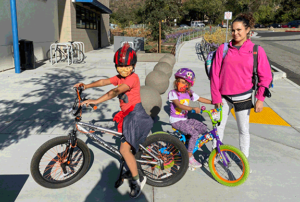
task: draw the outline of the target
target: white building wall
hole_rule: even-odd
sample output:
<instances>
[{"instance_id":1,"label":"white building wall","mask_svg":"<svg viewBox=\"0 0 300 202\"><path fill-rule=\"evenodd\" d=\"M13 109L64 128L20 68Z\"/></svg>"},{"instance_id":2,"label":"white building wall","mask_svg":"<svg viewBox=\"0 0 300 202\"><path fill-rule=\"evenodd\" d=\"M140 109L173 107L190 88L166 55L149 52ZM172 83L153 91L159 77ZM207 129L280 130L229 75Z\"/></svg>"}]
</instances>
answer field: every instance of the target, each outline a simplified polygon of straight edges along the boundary
<instances>
[{"instance_id":1,"label":"white building wall","mask_svg":"<svg viewBox=\"0 0 300 202\"><path fill-rule=\"evenodd\" d=\"M55 41L59 39L58 28L58 11L57 0L16 0L17 12L18 28L19 40L26 39L34 42L34 53L36 61L45 59L45 54L49 48L50 44ZM13 54L13 41L12 32L11 21L10 0L0 0L0 67L0 71L14 67Z\"/></svg>"}]
</instances>

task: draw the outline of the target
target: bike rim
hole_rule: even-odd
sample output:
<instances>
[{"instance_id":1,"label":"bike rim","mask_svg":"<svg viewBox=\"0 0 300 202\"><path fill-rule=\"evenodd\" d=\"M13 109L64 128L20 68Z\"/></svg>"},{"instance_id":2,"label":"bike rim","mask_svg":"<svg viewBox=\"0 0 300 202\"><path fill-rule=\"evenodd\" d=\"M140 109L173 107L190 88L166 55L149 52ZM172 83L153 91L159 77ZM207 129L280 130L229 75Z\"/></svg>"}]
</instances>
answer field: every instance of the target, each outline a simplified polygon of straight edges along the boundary
<instances>
[{"instance_id":1,"label":"bike rim","mask_svg":"<svg viewBox=\"0 0 300 202\"><path fill-rule=\"evenodd\" d=\"M225 182L230 183L235 183L241 180L243 177L245 173L245 166L243 161L241 157L235 152L231 150L227 149L223 149L222 148L221 153L226 153L226 155L229 161L228 167L226 169L224 166L223 162L219 161L221 160L216 160L217 152L214 155L212 161L212 165L214 173L216 174L219 179ZM241 163L241 166L238 164ZM225 162L227 162L225 158Z\"/></svg>"},{"instance_id":2,"label":"bike rim","mask_svg":"<svg viewBox=\"0 0 300 202\"><path fill-rule=\"evenodd\" d=\"M39 171L41 176L46 180L52 183L59 183L67 181L79 173L83 166L84 159L85 159L84 155L82 151L79 147L74 147L72 158L70 164L66 166L67 173L65 174L62 169L61 164L66 162L67 160L68 155L67 150L68 145L66 144L61 144L53 147L46 152L42 157L39 164Z\"/></svg>"},{"instance_id":3,"label":"bike rim","mask_svg":"<svg viewBox=\"0 0 300 202\"><path fill-rule=\"evenodd\" d=\"M145 161L149 161L149 163L140 163L143 173L149 178L155 181L167 180L177 174L178 172L181 168L182 162L182 158L179 149L175 147L172 143L162 141L158 141L152 143L145 148L151 151L149 152L156 153L156 157L163 160L164 164L164 170L161 170L161 166L157 165L150 164L150 162L158 162L154 158L144 151L143 151L142 155L141 160Z\"/></svg>"}]
</instances>

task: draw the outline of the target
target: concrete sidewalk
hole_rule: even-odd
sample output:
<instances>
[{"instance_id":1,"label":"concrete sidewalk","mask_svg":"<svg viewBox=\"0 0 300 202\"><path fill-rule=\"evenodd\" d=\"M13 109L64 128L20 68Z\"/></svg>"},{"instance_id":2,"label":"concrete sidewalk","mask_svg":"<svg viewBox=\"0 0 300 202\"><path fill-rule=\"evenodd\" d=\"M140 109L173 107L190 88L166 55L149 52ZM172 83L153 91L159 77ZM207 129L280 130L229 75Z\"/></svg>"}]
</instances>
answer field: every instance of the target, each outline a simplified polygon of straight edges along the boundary
<instances>
[{"instance_id":1,"label":"concrete sidewalk","mask_svg":"<svg viewBox=\"0 0 300 202\"><path fill-rule=\"evenodd\" d=\"M87 142L93 157L90 169L80 181L66 188L55 190L47 189L40 186L30 176L30 162L33 154L39 146L49 139L67 134L72 127L73 116L65 112L73 103L75 96L72 85L78 82L88 83L103 78L108 78L117 74L113 62L113 46L87 53L87 60L85 64L66 66L62 63L52 66L47 62L34 70L27 70L18 75L11 70L0 73L0 77L5 85L0 91L2 96L0 104L1 115L0 124L0 161L2 162L0 170L0 187L1 195L12 189L17 201L132 201L128 195L129 188L126 183L118 189L114 189L114 183L117 178L119 163L115 156L89 140L83 135L79 135L80 139ZM265 106L270 108L292 126L286 126L255 123L251 123L250 129L251 137L251 144L249 161L253 172L245 183L238 187L232 188L221 185L212 178L207 167L187 172L181 181L172 186L163 188L157 188L146 185L141 196L136 201L196 201L200 198L205 201L270 201L280 201L284 200L293 201L300 196L298 183L300 179L299 168L300 155L298 142L300 142L299 124L297 101L300 96L300 88L286 79L279 79L274 82L275 87L271 89L272 98L266 99ZM179 59L173 69L174 74L179 68L187 67L193 69L196 75L196 80L193 90L201 96L210 99L209 81L206 76L203 62L199 60L196 53L195 46L201 39L196 39L182 44ZM112 119L114 113L119 110L118 99L114 99L98 106L98 111L85 110L83 114L83 121L87 122L93 119L100 125L115 129ZM167 99L167 92L172 89L173 75L170 79L170 86L166 93L162 95L163 106L159 115L159 121L155 123L152 132L163 130L172 132L169 122ZM238 147L238 130L234 117L230 116L226 128L223 142ZM146 75L152 70L156 63L142 63L138 62L136 71L141 81L141 85L144 85ZM96 98L108 91L113 86L108 86L97 89L89 89L85 91L89 98ZM208 143L205 149L196 153L200 158L204 154L208 154L212 144ZM212 127L207 116L193 115ZM119 144L109 135L104 135L104 139L115 145ZM209 109L213 108L212 104L205 106Z\"/></svg>"}]
</instances>

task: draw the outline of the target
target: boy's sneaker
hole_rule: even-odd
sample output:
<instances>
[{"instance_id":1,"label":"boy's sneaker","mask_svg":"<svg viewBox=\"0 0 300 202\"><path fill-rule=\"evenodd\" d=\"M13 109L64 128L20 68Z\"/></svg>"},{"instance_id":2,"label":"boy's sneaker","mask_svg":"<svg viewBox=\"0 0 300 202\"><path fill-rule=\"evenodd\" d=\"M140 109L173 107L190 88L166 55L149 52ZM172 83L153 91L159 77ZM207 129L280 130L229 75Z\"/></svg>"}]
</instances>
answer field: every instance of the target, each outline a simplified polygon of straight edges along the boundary
<instances>
[{"instance_id":1,"label":"boy's sneaker","mask_svg":"<svg viewBox=\"0 0 300 202\"><path fill-rule=\"evenodd\" d=\"M129 194L132 198L136 198L140 195L145 184L147 179L145 176L140 177L142 178L142 181L138 180L135 181L133 180L130 181L130 186L131 190Z\"/></svg>"},{"instance_id":2,"label":"boy's sneaker","mask_svg":"<svg viewBox=\"0 0 300 202\"><path fill-rule=\"evenodd\" d=\"M202 164L199 162L193 157L193 156L189 158L189 166L194 168L198 168L202 167Z\"/></svg>"}]
</instances>

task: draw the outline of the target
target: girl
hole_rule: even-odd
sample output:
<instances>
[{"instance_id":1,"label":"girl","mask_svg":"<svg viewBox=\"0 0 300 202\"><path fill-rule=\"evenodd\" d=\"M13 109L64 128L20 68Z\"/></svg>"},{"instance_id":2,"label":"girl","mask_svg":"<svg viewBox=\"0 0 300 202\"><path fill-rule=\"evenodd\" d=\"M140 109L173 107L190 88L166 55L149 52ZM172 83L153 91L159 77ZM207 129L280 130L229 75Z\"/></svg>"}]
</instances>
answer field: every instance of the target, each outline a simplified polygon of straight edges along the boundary
<instances>
[{"instance_id":1,"label":"girl","mask_svg":"<svg viewBox=\"0 0 300 202\"><path fill-rule=\"evenodd\" d=\"M136 53L127 43L115 52L114 60L116 69L119 74L113 77L106 79L101 79L95 82L86 85L82 83L78 83L73 87L83 86L85 90L88 88L105 86L111 84L118 86L96 100L86 100L80 105L98 104L118 96L120 103L121 111L115 115L114 120L118 122L118 132L122 132L124 138L122 140L120 147L120 152L126 162L133 177L133 180L130 180L130 186L131 190L129 194L133 198L137 198L141 193L142 189L146 182L146 177L141 175L141 181L138 173L136 161L134 155L138 150L139 144L142 144L146 139L153 125L153 121L151 117L147 115L141 103L140 90L140 83L138 75L133 72L137 61Z\"/></svg>"},{"instance_id":2,"label":"girl","mask_svg":"<svg viewBox=\"0 0 300 202\"><path fill-rule=\"evenodd\" d=\"M200 113L200 108L196 107L193 108L189 106L190 100L197 101L207 104L211 104L210 100L200 97L189 89L193 86L195 80L195 76L194 72L190 69L186 68L181 68L176 72L175 77L174 86L174 90L171 90L168 95L168 99L170 103L170 122L173 128L179 130L185 134L189 134L191 137L188 145L189 161L189 166L195 168L200 167L203 165L194 159L193 154L193 150L195 146L196 141L200 134L204 133L207 129L206 125L199 121L194 119L187 119L188 111L195 110L196 113Z\"/></svg>"},{"instance_id":3,"label":"girl","mask_svg":"<svg viewBox=\"0 0 300 202\"><path fill-rule=\"evenodd\" d=\"M233 40L229 43L228 51L223 60L223 53L224 45L222 45L217 49L215 58L212 67L211 84L211 90L212 102L218 108L223 105L222 113L223 117L221 124L217 128L220 139L222 142L225 127L230 110L234 107L239 133L239 142L240 148L247 158L249 157L250 140L249 127L249 115L252 104L251 103L252 88L253 62L253 51L254 43L251 42L250 37L250 31L254 24L254 19L252 13L241 14L232 22L232 36ZM263 108L264 94L272 80L272 76L269 63L265 52L263 48L259 46L258 49L258 63L257 70L259 81L258 85L259 87L256 95L257 101L255 104L254 109L256 113L261 112ZM242 108L232 105L233 101L245 102ZM213 148L216 146L214 140Z\"/></svg>"}]
</instances>

